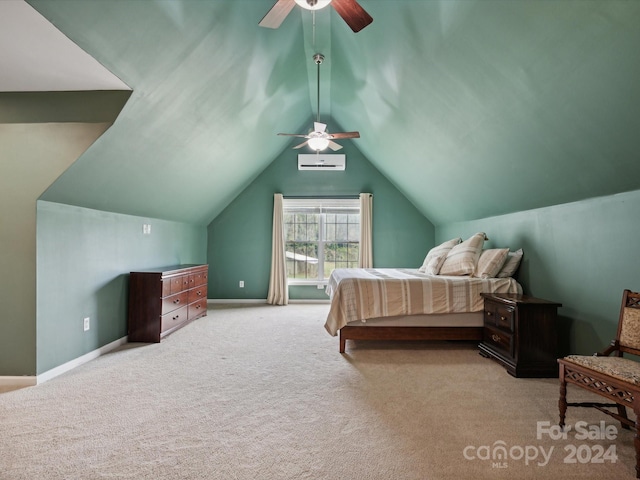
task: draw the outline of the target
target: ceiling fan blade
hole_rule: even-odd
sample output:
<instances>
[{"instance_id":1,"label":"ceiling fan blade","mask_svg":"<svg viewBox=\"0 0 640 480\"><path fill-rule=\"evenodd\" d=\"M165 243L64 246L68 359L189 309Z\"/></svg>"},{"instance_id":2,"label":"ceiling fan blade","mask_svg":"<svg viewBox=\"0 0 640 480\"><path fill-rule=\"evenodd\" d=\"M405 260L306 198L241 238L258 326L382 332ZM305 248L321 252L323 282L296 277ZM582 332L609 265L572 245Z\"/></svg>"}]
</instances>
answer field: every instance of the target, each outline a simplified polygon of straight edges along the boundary
<instances>
[{"instance_id":1,"label":"ceiling fan blade","mask_svg":"<svg viewBox=\"0 0 640 480\"><path fill-rule=\"evenodd\" d=\"M335 139L350 138L360 138L360 136L359 132L355 131L353 132L345 132L331 133L330 136Z\"/></svg>"},{"instance_id":2,"label":"ceiling fan blade","mask_svg":"<svg viewBox=\"0 0 640 480\"><path fill-rule=\"evenodd\" d=\"M330 140L328 145L331 150L336 151L337 151L343 148L342 146Z\"/></svg>"},{"instance_id":3,"label":"ceiling fan blade","mask_svg":"<svg viewBox=\"0 0 640 480\"><path fill-rule=\"evenodd\" d=\"M300 134L293 134L283 133L279 133L276 135L285 136L290 136L304 138L308 138L308 135Z\"/></svg>"},{"instance_id":4,"label":"ceiling fan blade","mask_svg":"<svg viewBox=\"0 0 640 480\"><path fill-rule=\"evenodd\" d=\"M330 3L333 7L354 32L358 32L373 22L373 18L358 4L356 0L334 0Z\"/></svg>"},{"instance_id":5,"label":"ceiling fan blade","mask_svg":"<svg viewBox=\"0 0 640 480\"><path fill-rule=\"evenodd\" d=\"M326 129L327 125L319 122L314 122L314 131L317 132L324 133Z\"/></svg>"},{"instance_id":6,"label":"ceiling fan blade","mask_svg":"<svg viewBox=\"0 0 640 480\"><path fill-rule=\"evenodd\" d=\"M277 29L281 24L296 4L294 0L277 0L277 1L267 14L261 20L258 25L262 27Z\"/></svg>"},{"instance_id":7,"label":"ceiling fan blade","mask_svg":"<svg viewBox=\"0 0 640 480\"><path fill-rule=\"evenodd\" d=\"M297 149L301 148L306 145L307 145L308 141L306 141L302 143L293 147L293 149Z\"/></svg>"}]
</instances>

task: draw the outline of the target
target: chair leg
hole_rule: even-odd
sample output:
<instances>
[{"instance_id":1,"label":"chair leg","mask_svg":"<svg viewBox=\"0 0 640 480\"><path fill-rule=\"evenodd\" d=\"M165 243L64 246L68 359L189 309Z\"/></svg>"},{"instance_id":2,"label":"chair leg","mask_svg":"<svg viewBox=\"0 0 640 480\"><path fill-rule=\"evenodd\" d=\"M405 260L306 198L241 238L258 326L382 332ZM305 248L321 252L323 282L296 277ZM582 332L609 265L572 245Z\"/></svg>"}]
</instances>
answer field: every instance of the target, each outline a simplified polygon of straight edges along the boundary
<instances>
[{"instance_id":1,"label":"chair leg","mask_svg":"<svg viewBox=\"0 0 640 480\"><path fill-rule=\"evenodd\" d=\"M560 364L559 367L560 391L560 395L558 403L559 409L559 426L564 428L565 424L565 419L567 407L566 395L567 389L567 383L564 376L564 365Z\"/></svg>"},{"instance_id":2,"label":"chair leg","mask_svg":"<svg viewBox=\"0 0 640 480\"><path fill-rule=\"evenodd\" d=\"M618 414L622 417L626 419L628 418L626 408L625 406L618 404L617 406ZM621 421L621 427L624 429L630 430L630 429L629 425Z\"/></svg>"},{"instance_id":3,"label":"chair leg","mask_svg":"<svg viewBox=\"0 0 640 480\"><path fill-rule=\"evenodd\" d=\"M640 479L640 398L634 398L633 407L634 412L636 416L635 425L634 445L635 449L636 459L636 478Z\"/></svg>"}]
</instances>

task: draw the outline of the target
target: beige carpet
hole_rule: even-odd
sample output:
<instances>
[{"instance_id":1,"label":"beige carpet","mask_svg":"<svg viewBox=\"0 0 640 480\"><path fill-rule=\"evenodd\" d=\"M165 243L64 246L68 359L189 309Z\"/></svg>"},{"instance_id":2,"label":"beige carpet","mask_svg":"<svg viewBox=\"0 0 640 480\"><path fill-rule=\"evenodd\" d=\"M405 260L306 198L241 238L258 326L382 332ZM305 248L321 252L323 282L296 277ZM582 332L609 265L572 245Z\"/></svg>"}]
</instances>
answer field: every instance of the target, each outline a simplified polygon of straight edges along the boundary
<instances>
[{"instance_id":1,"label":"beige carpet","mask_svg":"<svg viewBox=\"0 0 640 480\"><path fill-rule=\"evenodd\" d=\"M325 333L323 326L329 305L292 305L285 307L248 305L212 307L208 316L171 335L159 345L129 345L39 386L0 394L0 480L35 479L431 479L571 479L634 478L633 436L607 417L592 410L570 409L568 422L585 421L596 427L601 420L618 432L617 440L580 440L570 431L567 440L551 440L548 435L536 436L537 422L557 423L557 379L513 379L497 363L479 356L475 345L448 343L347 343L347 355L338 354L338 340ZM496 446L506 446L506 459L485 459ZM597 454L615 449L619 460L614 462ZM540 447L550 456L545 464Z\"/></svg>"}]
</instances>

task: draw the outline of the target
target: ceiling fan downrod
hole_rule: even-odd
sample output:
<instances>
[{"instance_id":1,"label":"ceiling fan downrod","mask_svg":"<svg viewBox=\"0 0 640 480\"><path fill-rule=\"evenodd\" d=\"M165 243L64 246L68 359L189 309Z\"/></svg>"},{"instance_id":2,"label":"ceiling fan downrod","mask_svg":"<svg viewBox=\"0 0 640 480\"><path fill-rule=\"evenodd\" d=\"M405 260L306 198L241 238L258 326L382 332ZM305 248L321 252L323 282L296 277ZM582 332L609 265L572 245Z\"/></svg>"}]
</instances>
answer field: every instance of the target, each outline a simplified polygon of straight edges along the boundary
<instances>
[{"instance_id":1,"label":"ceiling fan downrod","mask_svg":"<svg viewBox=\"0 0 640 480\"><path fill-rule=\"evenodd\" d=\"M319 124L320 120L320 66L324 60L324 56L320 53L314 54L313 59L317 66L317 121Z\"/></svg>"}]
</instances>

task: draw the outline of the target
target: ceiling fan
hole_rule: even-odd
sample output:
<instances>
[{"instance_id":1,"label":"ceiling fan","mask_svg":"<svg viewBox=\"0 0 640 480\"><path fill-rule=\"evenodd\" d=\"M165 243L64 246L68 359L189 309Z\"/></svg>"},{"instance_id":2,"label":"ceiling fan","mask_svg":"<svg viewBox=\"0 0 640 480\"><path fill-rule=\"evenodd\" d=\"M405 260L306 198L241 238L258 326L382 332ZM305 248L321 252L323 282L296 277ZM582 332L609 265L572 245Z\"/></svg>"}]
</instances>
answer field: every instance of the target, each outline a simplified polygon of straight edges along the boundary
<instances>
[{"instance_id":1,"label":"ceiling fan","mask_svg":"<svg viewBox=\"0 0 640 480\"><path fill-rule=\"evenodd\" d=\"M278 28L296 4L308 10L318 10L330 4L349 26L354 32L358 32L373 22L373 18L360 6L356 0L277 0L275 4L259 23L259 26L276 29Z\"/></svg>"},{"instance_id":2,"label":"ceiling fan","mask_svg":"<svg viewBox=\"0 0 640 480\"><path fill-rule=\"evenodd\" d=\"M327 125L320 122L320 66L325 58L321 53L316 53L312 58L317 65L317 119L314 123L314 130L308 134L296 134L278 133L278 135L306 138L307 140L292 148L296 149L301 148L306 145L318 152L328 147L335 151L339 150L343 147L332 140L335 139L360 138L359 132L355 131L351 132L329 133L326 129Z\"/></svg>"}]
</instances>

